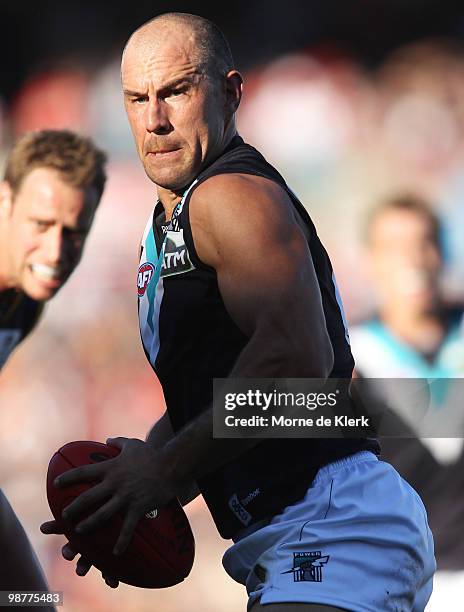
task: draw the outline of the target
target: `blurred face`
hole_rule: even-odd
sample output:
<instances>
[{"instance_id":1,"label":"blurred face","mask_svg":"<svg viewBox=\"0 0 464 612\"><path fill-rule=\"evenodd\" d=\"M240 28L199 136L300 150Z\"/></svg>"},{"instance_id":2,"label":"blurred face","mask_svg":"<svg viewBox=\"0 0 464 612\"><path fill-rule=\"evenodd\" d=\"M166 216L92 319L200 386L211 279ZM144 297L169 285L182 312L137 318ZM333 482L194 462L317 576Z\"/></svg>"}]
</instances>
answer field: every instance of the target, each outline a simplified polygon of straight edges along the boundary
<instances>
[{"instance_id":1,"label":"blurred face","mask_svg":"<svg viewBox=\"0 0 464 612\"><path fill-rule=\"evenodd\" d=\"M436 243L431 222L425 215L415 211L399 210L387 210L374 219L370 236L370 266L374 282L383 303L395 303L402 308L424 312L435 306L439 298L439 279L442 261L439 247Z\"/></svg>"},{"instance_id":2,"label":"blurred face","mask_svg":"<svg viewBox=\"0 0 464 612\"><path fill-rule=\"evenodd\" d=\"M92 187L87 190L78 189L64 182L55 170L47 168L34 168L24 179L14 199L7 183L1 183L0 218L6 248L1 251L7 262L2 262L2 269L7 271L8 284L20 289L34 299L41 301L50 299L67 280L80 260L85 241L91 225L97 203L97 198Z\"/></svg>"},{"instance_id":3,"label":"blurred face","mask_svg":"<svg viewBox=\"0 0 464 612\"><path fill-rule=\"evenodd\" d=\"M192 37L181 31L171 28L162 36L148 36L135 35L126 48L122 64L122 80L126 110L138 153L148 176L157 185L167 190L176 191L192 182L203 166L220 153L223 147L226 118L224 94L219 83L212 82L199 68L195 46Z\"/></svg>"}]
</instances>

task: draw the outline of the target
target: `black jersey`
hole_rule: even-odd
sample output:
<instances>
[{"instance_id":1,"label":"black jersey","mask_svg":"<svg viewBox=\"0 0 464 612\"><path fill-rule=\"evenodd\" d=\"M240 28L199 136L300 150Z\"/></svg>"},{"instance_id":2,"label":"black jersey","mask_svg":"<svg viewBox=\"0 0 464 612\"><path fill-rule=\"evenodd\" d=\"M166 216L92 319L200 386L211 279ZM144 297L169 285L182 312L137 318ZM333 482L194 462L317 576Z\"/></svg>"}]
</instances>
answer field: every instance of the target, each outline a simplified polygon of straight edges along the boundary
<instances>
[{"instance_id":1,"label":"black jersey","mask_svg":"<svg viewBox=\"0 0 464 612\"><path fill-rule=\"evenodd\" d=\"M162 385L171 422L176 431L212 404L213 378L227 377L248 340L228 314L219 291L215 270L201 262L195 250L189 220L189 204L192 193L202 182L215 175L227 173L241 173L261 176L274 181L285 189L307 229L309 246L320 288L327 327L334 353L333 377L350 378L354 365L340 301L334 280L332 266L307 212L280 175L257 150L246 144L237 135L218 159L200 174L184 194L169 224L165 223L163 207L158 203L147 224L142 243L142 251L138 276L139 316L142 341L146 354ZM232 537L240 528L276 513L285 506L303 497L319 468L327 463L361 450L379 451L375 440L268 439L212 473L200 479L198 484L222 537ZM232 445L234 440L223 440Z\"/></svg>"},{"instance_id":2,"label":"black jersey","mask_svg":"<svg viewBox=\"0 0 464 612\"><path fill-rule=\"evenodd\" d=\"M28 334L32 330L41 314L43 307L42 303L36 301L21 292L12 289L6 291L0 292L0 369L1 369L14 349Z\"/></svg>"}]
</instances>

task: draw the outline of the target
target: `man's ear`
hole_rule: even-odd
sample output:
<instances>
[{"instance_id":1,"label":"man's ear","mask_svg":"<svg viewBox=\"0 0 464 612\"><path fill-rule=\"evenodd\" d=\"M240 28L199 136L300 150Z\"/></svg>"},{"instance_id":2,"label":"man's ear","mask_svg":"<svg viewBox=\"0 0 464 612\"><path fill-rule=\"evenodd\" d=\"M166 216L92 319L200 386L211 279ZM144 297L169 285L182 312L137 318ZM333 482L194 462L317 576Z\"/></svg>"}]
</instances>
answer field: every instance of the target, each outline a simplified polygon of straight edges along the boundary
<instances>
[{"instance_id":1,"label":"man's ear","mask_svg":"<svg viewBox=\"0 0 464 612\"><path fill-rule=\"evenodd\" d=\"M11 216L13 204L13 193L12 189L10 185L7 181L0 181L0 218L7 218Z\"/></svg>"},{"instance_id":2,"label":"man's ear","mask_svg":"<svg viewBox=\"0 0 464 612\"><path fill-rule=\"evenodd\" d=\"M226 103L227 111L233 114L237 111L241 100L243 87L243 79L240 73L236 70L230 70L226 76Z\"/></svg>"}]
</instances>

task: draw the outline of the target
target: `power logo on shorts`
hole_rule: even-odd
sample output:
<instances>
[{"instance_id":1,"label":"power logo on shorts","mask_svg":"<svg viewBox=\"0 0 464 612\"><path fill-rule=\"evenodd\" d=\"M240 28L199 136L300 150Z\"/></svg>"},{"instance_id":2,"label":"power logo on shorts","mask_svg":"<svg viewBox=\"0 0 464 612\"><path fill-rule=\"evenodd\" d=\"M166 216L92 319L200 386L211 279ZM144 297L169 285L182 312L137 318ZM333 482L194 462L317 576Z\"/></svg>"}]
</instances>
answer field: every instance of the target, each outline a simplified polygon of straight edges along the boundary
<instances>
[{"instance_id":1,"label":"power logo on shorts","mask_svg":"<svg viewBox=\"0 0 464 612\"><path fill-rule=\"evenodd\" d=\"M322 582L322 568L329 560L330 556L328 555L323 556L321 551L313 551L309 552L293 553L293 568L281 573L286 574L293 573L294 582Z\"/></svg>"},{"instance_id":2,"label":"power logo on shorts","mask_svg":"<svg viewBox=\"0 0 464 612\"><path fill-rule=\"evenodd\" d=\"M150 281L155 271L153 264L146 262L141 264L138 270L137 279L137 289L139 297L143 297Z\"/></svg>"}]
</instances>

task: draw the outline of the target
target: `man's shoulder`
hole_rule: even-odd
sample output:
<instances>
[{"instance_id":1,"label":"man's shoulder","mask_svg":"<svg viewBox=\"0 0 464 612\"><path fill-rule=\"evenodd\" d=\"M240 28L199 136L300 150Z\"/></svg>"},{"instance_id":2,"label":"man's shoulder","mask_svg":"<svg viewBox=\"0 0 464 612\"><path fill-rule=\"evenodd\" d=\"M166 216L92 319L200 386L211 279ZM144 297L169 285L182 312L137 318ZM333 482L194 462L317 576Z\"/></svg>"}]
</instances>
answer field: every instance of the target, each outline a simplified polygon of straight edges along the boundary
<instances>
[{"instance_id":1,"label":"man's shoulder","mask_svg":"<svg viewBox=\"0 0 464 612\"><path fill-rule=\"evenodd\" d=\"M235 135L219 156L200 172L197 178L199 184L217 175L240 174L244 175L264 177L272 180L281 185L286 186L285 181L281 174L272 166L260 152L250 144L244 142L240 135Z\"/></svg>"},{"instance_id":2,"label":"man's shoulder","mask_svg":"<svg viewBox=\"0 0 464 612\"><path fill-rule=\"evenodd\" d=\"M270 179L259 176L237 173L216 174L202 182L192 194L190 201L189 211L190 223L198 222L210 224L238 223L252 226L257 223L273 224L273 221L282 222L286 219L290 220L292 213L292 202L286 191L279 185Z\"/></svg>"},{"instance_id":3,"label":"man's shoulder","mask_svg":"<svg viewBox=\"0 0 464 612\"><path fill-rule=\"evenodd\" d=\"M25 324L25 334L27 334L35 327L43 312L45 307L45 302L36 300L32 298L26 294L24 294Z\"/></svg>"},{"instance_id":4,"label":"man's shoulder","mask_svg":"<svg viewBox=\"0 0 464 612\"><path fill-rule=\"evenodd\" d=\"M288 198L288 196L282 186L277 183L272 179L251 173L237 172L226 172L212 175L201 182L193 192L191 199L196 201L203 200L208 201L220 197L227 201L248 196L264 198L274 197L278 196Z\"/></svg>"},{"instance_id":5,"label":"man's shoulder","mask_svg":"<svg viewBox=\"0 0 464 612\"><path fill-rule=\"evenodd\" d=\"M350 336L352 334L358 336L358 335L369 336L373 335L376 336L380 334L384 331L384 326L380 319L376 315L372 315L359 320L357 320L350 325Z\"/></svg>"},{"instance_id":6,"label":"man's shoulder","mask_svg":"<svg viewBox=\"0 0 464 612\"><path fill-rule=\"evenodd\" d=\"M2 307L0 310L0 370L16 346L30 333L37 323L44 307L44 304L33 299L22 292L13 291L0 293L0 304Z\"/></svg>"},{"instance_id":7,"label":"man's shoulder","mask_svg":"<svg viewBox=\"0 0 464 612\"><path fill-rule=\"evenodd\" d=\"M35 300L22 291L13 288L2 291L0 291L0 319L6 322L17 313L24 310L35 310L41 307L41 303Z\"/></svg>"},{"instance_id":8,"label":"man's shoulder","mask_svg":"<svg viewBox=\"0 0 464 612\"><path fill-rule=\"evenodd\" d=\"M379 318L373 316L360 321L355 324L350 326L349 331L350 345L356 364L357 371L367 376L382 376L382 372L385 365L386 361L390 362L393 357L394 350L392 346L392 339L388 331Z\"/></svg>"}]
</instances>

